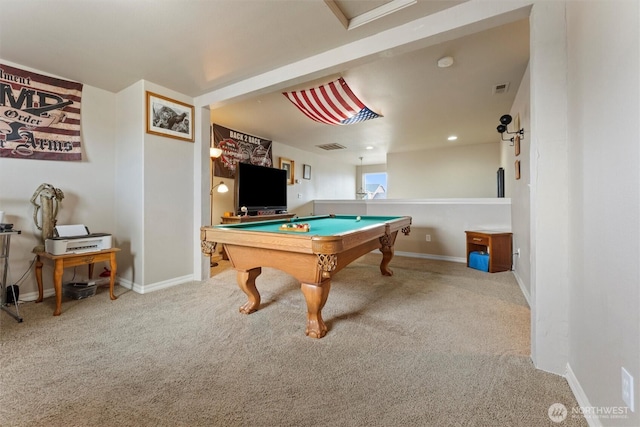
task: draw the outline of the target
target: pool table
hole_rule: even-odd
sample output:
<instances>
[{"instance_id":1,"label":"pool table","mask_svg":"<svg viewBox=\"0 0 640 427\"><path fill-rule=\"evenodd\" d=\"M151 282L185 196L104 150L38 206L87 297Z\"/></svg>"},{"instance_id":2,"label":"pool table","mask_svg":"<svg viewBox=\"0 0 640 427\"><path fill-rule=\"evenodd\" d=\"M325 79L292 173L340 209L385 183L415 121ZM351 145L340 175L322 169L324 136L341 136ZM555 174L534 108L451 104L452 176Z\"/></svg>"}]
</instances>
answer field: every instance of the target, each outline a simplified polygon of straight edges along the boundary
<instances>
[{"instance_id":1,"label":"pool table","mask_svg":"<svg viewBox=\"0 0 640 427\"><path fill-rule=\"evenodd\" d=\"M217 244L222 244L231 264L237 270L237 283L249 300L239 308L241 313L249 314L259 309L260 297L255 281L261 273L261 267L271 267L279 269L295 277L301 284L301 289L307 304L306 336L322 339L328 330L322 318L321 311L327 300L333 275L358 258L376 249L382 251L381 274L389 276L394 273L387 267L393 256L395 239L400 229L406 236L410 232L411 216L375 216L329 215L287 219L201 227L202 253L210 256L215 250ZM308 231L303 231L302 224L308 225ZM293 228L295 223L301 228Z\"/></svg>"}]
</instances>

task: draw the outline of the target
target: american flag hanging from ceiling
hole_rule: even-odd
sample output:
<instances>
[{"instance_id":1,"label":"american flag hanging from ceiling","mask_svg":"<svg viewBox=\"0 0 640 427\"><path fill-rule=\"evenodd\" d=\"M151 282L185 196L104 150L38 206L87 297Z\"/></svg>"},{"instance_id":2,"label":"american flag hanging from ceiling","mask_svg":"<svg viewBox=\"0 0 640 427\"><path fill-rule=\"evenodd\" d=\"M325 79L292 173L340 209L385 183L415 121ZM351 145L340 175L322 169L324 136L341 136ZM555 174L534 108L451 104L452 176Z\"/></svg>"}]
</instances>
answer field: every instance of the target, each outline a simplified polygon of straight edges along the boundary
<instances>
[{"instance_id":1,"label":"american flag hanging from ceiling","mask_svg":"<svg viewBox=\"0 0 640 427\"><path fill-rule=\"evenodd\" d=\"M340 125L351 124L377 118L382 116L368 109L355 95L351 90L343 78L337 80L316 88L300 91L286 92L282 93L301 111L310 118L315 121L322 123L334 125Z\"/></svg>"}]
</instances>

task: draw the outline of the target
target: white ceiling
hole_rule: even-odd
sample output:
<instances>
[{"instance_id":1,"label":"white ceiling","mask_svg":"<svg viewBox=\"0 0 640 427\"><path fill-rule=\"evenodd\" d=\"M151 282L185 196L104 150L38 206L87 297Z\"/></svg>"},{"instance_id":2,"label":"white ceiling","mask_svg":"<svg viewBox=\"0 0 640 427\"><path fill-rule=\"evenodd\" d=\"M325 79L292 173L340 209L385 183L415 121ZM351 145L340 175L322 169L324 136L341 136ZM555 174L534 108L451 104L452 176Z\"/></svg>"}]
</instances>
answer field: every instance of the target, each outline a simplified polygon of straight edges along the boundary
<instances>
[{"instance_id":1,"label":"white ceiling","mask_svg":"<svg viewBox=\"0 0 640 427\"><path fill-rule=\"evenodd\" d=\"M384 31L451 8L464 6L465 1L442 1L424 0L348 31L324 0L0 0L0 58L113 92L117 92L143 79L196 98L242 82L267 72L379 34ZM388 50L298 79L242 97L212 106L213 120L220 125L310 151L335 157L357 165L362 155L365 164L384 163L388 152L419 150L446 145L447 135L456 134L460 145L495 142L499 137L495 129L499 117L508 111L528 62L528 21L520 14L501 23L466 31L467 36L457 37L452 35L420 44L416 43ZM361 101L384 117L349 126L330 126L313 122L298 111L281 93L283 89L312 87L340 76L344 77ZM341 0L333 2L348 20L385 4L391 0ZM447 69L437 68L436 61L444 55L454 56L455 64ZM506 94L493 95L493 85L509 82L511 88ZM330 143L345 145L346 150L324 151L315 146Z\"/></svg>"}]
</instances>

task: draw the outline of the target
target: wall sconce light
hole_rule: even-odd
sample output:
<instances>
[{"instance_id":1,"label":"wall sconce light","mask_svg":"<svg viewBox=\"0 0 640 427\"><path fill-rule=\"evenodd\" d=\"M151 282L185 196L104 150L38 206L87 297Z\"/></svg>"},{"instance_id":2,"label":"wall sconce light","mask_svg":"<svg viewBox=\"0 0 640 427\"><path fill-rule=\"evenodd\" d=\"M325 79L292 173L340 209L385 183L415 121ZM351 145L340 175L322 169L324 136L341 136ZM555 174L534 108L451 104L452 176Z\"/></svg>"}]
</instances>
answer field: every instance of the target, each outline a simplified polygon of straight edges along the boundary
<instances>
[{"instance_id":1,"label":"wall sconce light","mask_svg":"<svg viewBox=\"0 0 640 427\"><path fill-rule=\"evenodd\" d=\"M500 125L498 125L496 129L501 135L502 141L509 141L514 142L514 136L509 139L505 139L503 133L511 134L516 134L520 135L520 139L524 139L524 129L522 128L514 132L509 132L507 127L512 121L512 116L507 114L500 117Z\"/></svg>"},{"instance_id":2,"label":"wall sconce light","mask_svg":"<svg viewBox=\"0 0 640 427\"><path fill-rule=\"evenodd\" d=\"M229 191L229 189L227 185L222 181L219 184L215 185L211 188L210 194L213 194L215 189L218 193L225 193ZM217 191L216 189L217 187Z\"/></svg>"},{"instance_id":3,"label":"wall sconce light","mask_svg":"<svg viewBox=\"0 0 640 427\"><path fill-rule=\"evenodd\" d=\"M209 192L211 196L211 223L213 226L213 192L215 189L217 193L226 193L229 189L226 184L221 180L220 183L213 186ZM210 267L217 267L218 263L213 260L213 253L211 255ZM216 246L214 246L213 251L217 251ZM216 252L216 256L220 254Z\"/></svg>"},{"instance_id":4,"label":"wall sconce light","mask_svg":"<svg viewBox=\"0 0 640 427\"><path fill-rule=\"evenodd\" d=\"M215 159L221 156L222 152L223 151L219 148L215 146L215 140L213 126L211 126L210 129L211 133L210 134L210 158Z\"/></svg>"},{"instance_id":5,"label":"wall sconce light","mask_svg":"<svg viewBox=\"0 0 640 427\"><path fill-rule=\"evenodd\" d=\"M211 222L213 225L213 197L214 191L215 189L217 193L225 193L229 191L229 189L227 185L222 181L220 181L220 183L213 186L210 191L211 199ZM214 261L213 258L213 253L210 262L210 267L214 267L218 266L218 262ZM215 251L215 246L214 249Z\"/></svg>"},{"instance_id":6,"label":"wall sconce light","mask_svg":"<svg viewBox=\"0 0 640 427\"><path fill-rule=\"evenodd\" d=\"M210 157L213 158L217 158L222 154L222 150L220 148L212 147L210 149Z\"/></svg>"}]
</instances>

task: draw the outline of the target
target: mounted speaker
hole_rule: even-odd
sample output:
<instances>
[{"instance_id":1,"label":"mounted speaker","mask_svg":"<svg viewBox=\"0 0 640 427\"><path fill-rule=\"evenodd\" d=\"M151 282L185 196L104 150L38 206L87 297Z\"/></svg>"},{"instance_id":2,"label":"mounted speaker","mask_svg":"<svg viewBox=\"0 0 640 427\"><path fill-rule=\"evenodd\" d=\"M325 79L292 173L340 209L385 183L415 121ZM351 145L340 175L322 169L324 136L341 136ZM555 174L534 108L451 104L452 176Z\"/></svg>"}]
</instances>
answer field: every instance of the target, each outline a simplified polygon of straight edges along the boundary
<instances>
[{"instance_id":1,"label":"mounted speaker","mask_svg":"<svg viewBox=\"0 0 640 427\"><path fill-rule=\"evenodd\" d=\"M497 197L500 198L504 198L505 191L504 184L505 186L504 175L504 168L500 167L497 172Z\"/></svg>"}]
</instances>

